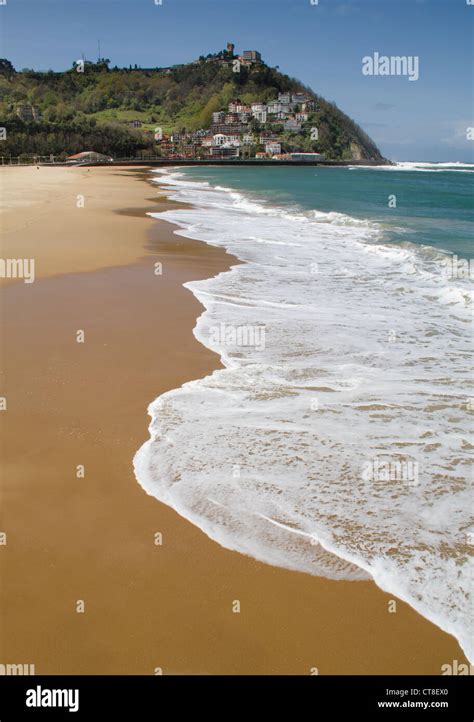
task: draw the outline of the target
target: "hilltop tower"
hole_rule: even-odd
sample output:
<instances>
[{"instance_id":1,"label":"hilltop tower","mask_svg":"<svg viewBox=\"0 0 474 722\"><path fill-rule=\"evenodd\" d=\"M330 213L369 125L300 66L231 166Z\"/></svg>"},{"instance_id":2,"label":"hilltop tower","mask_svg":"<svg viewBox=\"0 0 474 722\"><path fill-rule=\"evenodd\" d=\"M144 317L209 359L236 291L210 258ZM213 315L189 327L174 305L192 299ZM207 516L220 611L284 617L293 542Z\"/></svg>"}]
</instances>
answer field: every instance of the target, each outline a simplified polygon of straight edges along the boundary
<instances>
[{"instance_id":1,"label":"hilltop tower","mask_svg":"<svg viewBox=\"0 0 474 722\"><path fill-rule=\"evenodd\" d=\"M231 55L233 56L234 54L235 45L234 43L228 42L227 45L227 52Z\"/></svg>"}]
</instances>

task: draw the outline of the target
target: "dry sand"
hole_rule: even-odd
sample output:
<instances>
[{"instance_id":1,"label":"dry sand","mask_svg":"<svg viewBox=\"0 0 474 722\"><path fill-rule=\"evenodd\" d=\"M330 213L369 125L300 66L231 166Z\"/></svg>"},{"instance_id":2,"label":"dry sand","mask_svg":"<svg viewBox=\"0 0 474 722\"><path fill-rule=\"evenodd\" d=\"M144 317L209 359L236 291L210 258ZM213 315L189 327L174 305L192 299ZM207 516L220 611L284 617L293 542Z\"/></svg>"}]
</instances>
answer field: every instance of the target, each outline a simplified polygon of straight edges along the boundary
<instances>
[{"instance_id":1,"label":"dry sand","mask_svg":"<svg viewBox=\"0 0 474 722\"><path fill-rule=\"evenodd\" d=\"M144 213L169 203L132 171L115 168L4 168L0 173L7 208L2 215L4 245L1 257L36 258L37 281L29 285L17 279L2 288L2 371L0 395L7 397L7 410L0 413L2 443L1 515L0 530L7 532L7 546L1 546L0 663L34 664L37 674L153 674L157 667L165 673L254 674L310 674L313 667L321 674L439 674L442 663L466 661L456 641L398 600L396 613L388 613L390 597L370 582L336 582L271 567L220 547L187 521L143 492L133 476L132 456L148 436L146 407L157 395L219 367L219 359L195 340L191 332L202 307L182 283L214 274L235 261L223 251L174 235L172 225L145 217ZM154 263L163 262L163 276L154 276ZM241 614L232 613L233 600L241 600ZM78 329L85 331L85 344L75 342ZM85 466L85 478L76 478L77 465ZM75 204L78 195L86 195L83 209ZM154 545L156 532L163 534L163 545ZM85 613L76 612L78 600L84 600Z\"/></svg>"}]
</instances>

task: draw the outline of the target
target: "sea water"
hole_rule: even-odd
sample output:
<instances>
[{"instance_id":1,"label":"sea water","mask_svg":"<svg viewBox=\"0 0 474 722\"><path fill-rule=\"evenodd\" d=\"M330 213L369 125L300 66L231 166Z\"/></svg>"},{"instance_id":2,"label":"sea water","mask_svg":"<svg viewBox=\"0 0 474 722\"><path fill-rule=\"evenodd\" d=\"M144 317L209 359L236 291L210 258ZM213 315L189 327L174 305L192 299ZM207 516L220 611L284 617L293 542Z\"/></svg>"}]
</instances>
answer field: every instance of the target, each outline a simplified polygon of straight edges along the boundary
<instances>
[{"instance_id":1,"label":"sea water","mask_svg":"<svg viewBox=\"0 0 474 722\"><path fill-rule=\"evenodd\" d=\"M474 659L471 601L474 534L470 464L474 397L471 374L472 332L472 270L474 217L472 199L474 165L406 163L394 167L370 168L281 167L173 169L154 173L173 199L192 204L191 209L176 209L152 215L178 225L177 233L225 248L243 262L211 279L184 284L204 306L194 332L200 342L220 355L225 368L162 395L150 404L150 437L134 459L136 478L147 492L175 509L223 546L271 564L336 579L373 579L384 590L399 597L443 629L456 636L469 658Z\"/></svg>"}]
</instances>

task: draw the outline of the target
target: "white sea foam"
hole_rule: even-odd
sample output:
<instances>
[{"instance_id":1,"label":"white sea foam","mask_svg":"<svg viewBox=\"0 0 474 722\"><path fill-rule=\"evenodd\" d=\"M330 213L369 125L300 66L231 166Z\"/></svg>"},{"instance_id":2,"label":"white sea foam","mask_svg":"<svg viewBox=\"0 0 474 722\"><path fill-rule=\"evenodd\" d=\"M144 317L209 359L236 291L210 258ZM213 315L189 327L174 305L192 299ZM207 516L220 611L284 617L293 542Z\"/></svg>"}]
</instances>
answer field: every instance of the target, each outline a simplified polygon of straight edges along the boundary
<instances>
[{"instance_id":1,"label":"white sea foam","mask_svg":"<svg viewBox=\"0 0 474 722\"><path fill-rule=\"evenodd\" d=\"M441 271L442 254L386 244L379 226L335 213L288 211L258 202L237 192L186 179L183 174L175 171L158 175L173 198L193 204L193 209L177 209L154 215L179 225L178 233L223 247L245 262L211 279L185 284L205 307L194 330L198 340L221 355L225 368L160 396L149 406L151 439L139 450L134 461L138 481L147 492L176 509L222 545L272 564L334 578L362 579L371 576L382 589L399 596L440 627L456 636L472 661L474 656L470 596L474 526L469 512L473 505L469 485L470 422L474 405L470 371L470 281L447 279ZM211 332L222 325L226 328L265 328L265 346L231 345ZM397 464L417 470L407 478L382 471Z\"/></svg>"},{"instance_id":2,"label":"white sea foam","mask_svg":"<svg viewBox=\"0 0 474 722\"><path fill-rule=\"evenodd\" d=\"M392 165L370 166L359 165L357 166L349 166L350 170L368 169L370 170L393 171L442 172L451 172L474 173L474 163L450 162L423 162L397 162Z\"/></svg>"}]
</instances>

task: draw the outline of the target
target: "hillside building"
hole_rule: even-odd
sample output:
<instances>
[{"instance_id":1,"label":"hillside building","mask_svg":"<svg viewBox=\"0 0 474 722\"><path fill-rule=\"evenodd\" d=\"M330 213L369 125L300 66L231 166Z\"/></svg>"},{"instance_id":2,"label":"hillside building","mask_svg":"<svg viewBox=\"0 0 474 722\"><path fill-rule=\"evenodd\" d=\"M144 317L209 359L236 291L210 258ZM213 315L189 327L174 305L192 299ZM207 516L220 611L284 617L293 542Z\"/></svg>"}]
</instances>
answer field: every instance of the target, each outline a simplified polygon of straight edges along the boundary
<instances>
[{"instance_id":1,"label":"hillside building","mask_svg":"<svg viewBox=\"0 0 474 722\"><path fill-rule=\"evenodd\" d=\"M271 156L276 155L280 155L281 153L281 143L273 141L272 141L265 144L265 152L269 155Z\"/></svg>"},{"instance_id":2,"label":"hillside building","mask_svg":"<svg viewBox=\"0 0 474 722\"><path fill-rule=\"evenodd\" d=\"M243 52L242 59L252 64L256 63L258 64L262 62L262 58L261 53L255 50L249 50Z\"/></svg>"}]
</instances>

